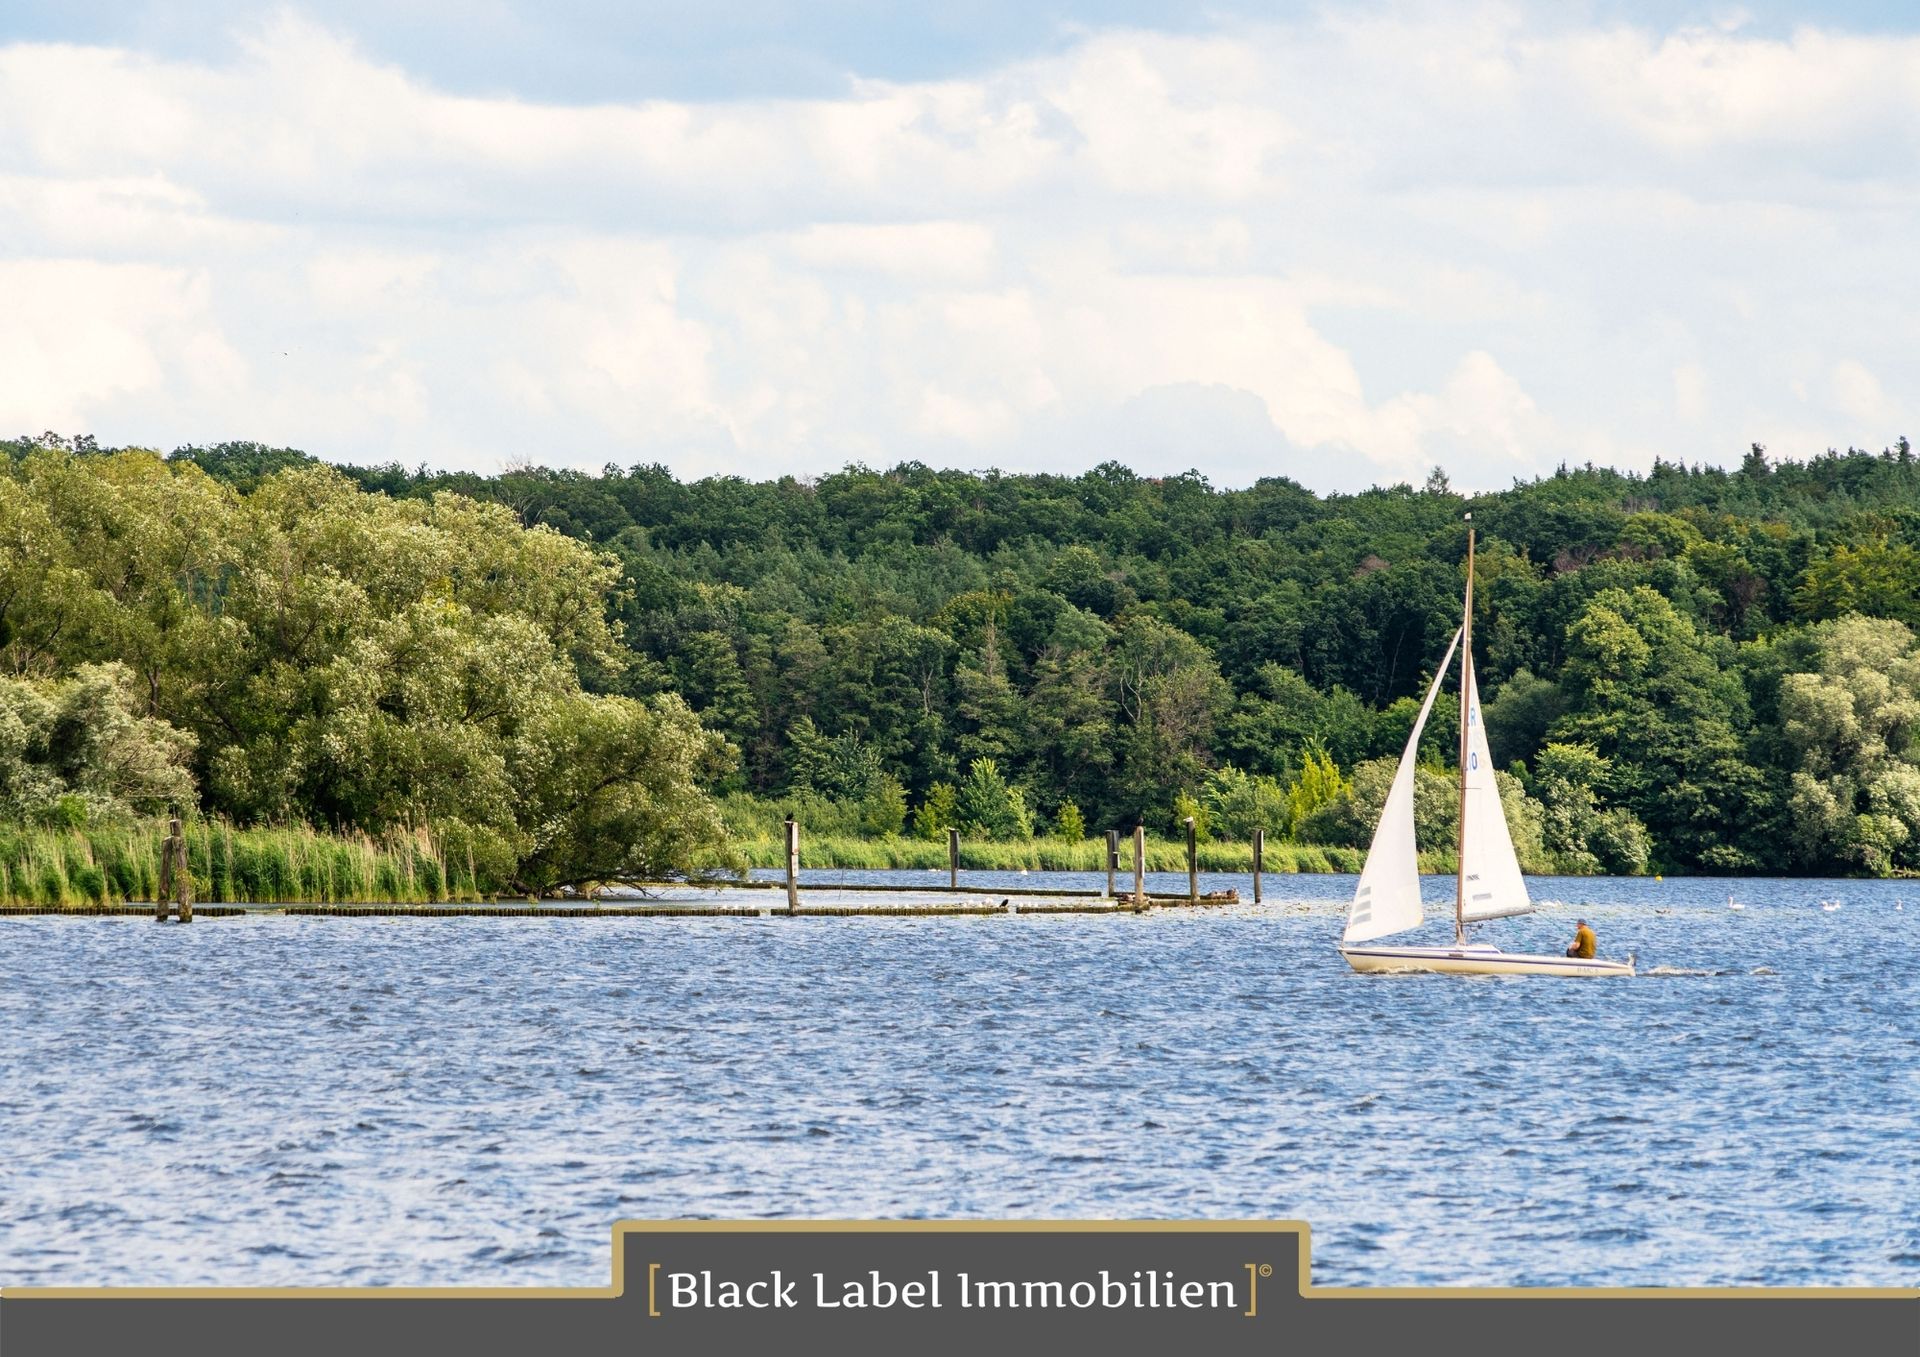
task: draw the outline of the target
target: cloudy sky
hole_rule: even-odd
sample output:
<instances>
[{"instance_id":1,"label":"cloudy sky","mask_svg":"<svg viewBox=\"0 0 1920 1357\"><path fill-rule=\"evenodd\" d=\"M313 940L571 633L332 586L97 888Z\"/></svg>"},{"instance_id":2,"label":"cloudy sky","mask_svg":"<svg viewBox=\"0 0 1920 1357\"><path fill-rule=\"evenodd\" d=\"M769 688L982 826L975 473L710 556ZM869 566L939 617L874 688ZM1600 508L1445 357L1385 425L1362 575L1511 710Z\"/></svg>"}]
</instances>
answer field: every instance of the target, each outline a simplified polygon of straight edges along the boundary
<instances>
[{"instance_id":1,"label":"cloudy sky","mask_svg":"<svg viewBox=\"0 0 1920 1357\"><path fill-rule=\"evenodd\" d=\"M1496 487L1573 460L1645 468L1655 456L1729 463L1754 440L1790 456L1920 434L1920 23L1908 5L1467 4L1261 5L795 2L350 0L297 6L13 0L0 17L0 432L57 431L159 447L244 437L349 460L497 469L515 459L585 467L660 461L687 475L817 473L854 461L1076 471L1113 457L1151 474L1196 468L1223 486L1281 473L1322 491L1419 478L1440 464L1460 486Z\"/></svg>"}]
</instances>

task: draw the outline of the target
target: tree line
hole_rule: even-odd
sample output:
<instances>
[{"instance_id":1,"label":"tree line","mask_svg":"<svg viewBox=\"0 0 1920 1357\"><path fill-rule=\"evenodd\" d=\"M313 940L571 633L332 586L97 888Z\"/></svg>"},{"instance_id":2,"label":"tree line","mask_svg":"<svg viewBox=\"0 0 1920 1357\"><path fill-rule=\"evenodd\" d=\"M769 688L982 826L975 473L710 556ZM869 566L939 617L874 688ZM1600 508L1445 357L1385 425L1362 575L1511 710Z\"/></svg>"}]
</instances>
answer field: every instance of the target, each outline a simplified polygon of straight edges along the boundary
<instances>
[{"instance_id":1,"label":"tree line","mask_svg":"<svg viewBox=\"0 0 1920 1357\"><path fill-rule=\"evenodd\" d=\"M1221 490L1197 474L1149 479L1111 462L1075 477L856 466L812 480L679 479L659 465L576 473L522 465L496 475L325 465L302 452L240 442L146 454L46 436L12 441L0 490L0 659L13 680L0 706L123 703L118 728L152 766L182 769L204 806L247 823L276 817L363 828L429 818L486 833L495 853L556 879L608 866L596 827L563 828L574 798L626 797L601 828L634 834L655 795L685 829L654 855L715 851L714 802L732 825L795 807L869 834L1080 835L1141 822L1165 832L1192 814L1207 833L1363 844L1425 683L1457 625L1469 508L1477 529L1475 659L1510 822L1529 866L1570 870L1879 873L1920 869L1920 657L1920 470L1907 445L1777 461L1756 445L1735 469L1660 463L1644 476L1588 466L1466 498L1436 472L1426 483L1320 497L1281 477ZM1446 843L1448 778L1422 776L1423 842ZM20 815L51 786L45 760L0 784ZM1442 701L1422 750L1444 763L1458 732ZM663 757L675 771L655 788L638 780Z\"/></svg>"}]
</instances>

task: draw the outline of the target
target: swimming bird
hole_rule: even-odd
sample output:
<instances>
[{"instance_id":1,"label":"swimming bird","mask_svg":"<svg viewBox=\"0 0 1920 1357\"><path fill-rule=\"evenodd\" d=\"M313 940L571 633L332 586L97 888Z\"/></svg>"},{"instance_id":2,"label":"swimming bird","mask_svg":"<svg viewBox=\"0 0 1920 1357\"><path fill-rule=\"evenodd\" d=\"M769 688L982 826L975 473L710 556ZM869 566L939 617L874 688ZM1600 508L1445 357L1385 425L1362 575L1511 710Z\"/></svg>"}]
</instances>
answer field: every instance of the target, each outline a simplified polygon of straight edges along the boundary
<instances>
[{"instance_id":1,"label":"swimming bird","mask_svg":"<svg viewBox=\"0 0 1920 1357\"><path fill-rule=\"evenodd\" d=\"M1730 893L1727 900L1727 906L1729 910L1738 911L1742 910L1744 906L1741 902L1737 902Z\"/></svg>"},{"instance_id":2,"label":"swimming bird","mask_svg":"<svg viewBox=\"0 0 1920 1357\"><path fill-rule=\"evenodd\" d=\"M1830 912L1840 909L1842 902L1837 900L1825 901L1821 902L1823 910Z\"/></svg>"}]
</instances>

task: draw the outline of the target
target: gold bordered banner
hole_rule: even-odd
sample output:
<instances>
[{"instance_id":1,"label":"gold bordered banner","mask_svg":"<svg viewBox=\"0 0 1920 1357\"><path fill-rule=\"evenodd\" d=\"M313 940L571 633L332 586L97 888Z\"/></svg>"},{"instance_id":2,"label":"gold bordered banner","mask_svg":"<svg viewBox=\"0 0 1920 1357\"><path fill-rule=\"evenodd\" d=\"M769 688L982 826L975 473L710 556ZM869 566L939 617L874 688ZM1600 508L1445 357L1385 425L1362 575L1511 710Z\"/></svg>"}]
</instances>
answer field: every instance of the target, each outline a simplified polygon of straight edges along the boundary
<instances>
[{"instance_id":1,"label":"gold bordered banner","mask_svg":"<svg viewBox=\"0 0 1920 1357\"><path fill-rule=\"evenodd\" d=\"M623 1222L614 1228L612 1284L599 1288L9 1289L0 1299L0 1331L9 1357L183 1348L202 1354L416 1351L694 1353L829 1349L842 1353L979 1354L982 1343L1018 1352L1169 1353L1375 1352L1403 1345L1465 1345L1480 1354L1697 1353L1705 1347L1743 1353L1920 1354L1920 1289L1441 1289L1313 1287L1308 1226L1296 1221Z\"/></svg>"}]
</instances>

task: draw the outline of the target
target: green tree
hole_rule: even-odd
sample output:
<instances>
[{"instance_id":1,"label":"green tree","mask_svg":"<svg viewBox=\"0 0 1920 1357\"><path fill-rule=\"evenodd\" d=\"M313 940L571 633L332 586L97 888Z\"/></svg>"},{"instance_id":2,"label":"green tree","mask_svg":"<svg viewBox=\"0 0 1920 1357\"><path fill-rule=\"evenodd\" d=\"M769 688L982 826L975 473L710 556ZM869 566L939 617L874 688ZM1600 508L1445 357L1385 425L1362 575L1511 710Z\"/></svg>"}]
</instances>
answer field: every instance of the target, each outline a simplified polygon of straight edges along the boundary
<instances>
[{"instance_id":1,"label":"green tree","mask_svg":"<svg viewBox=\"0 0 1920 1357\"><path fill-rule=\"evenodd\" d=\"M704 724L742 746L749 744L757 732L760 709L730 639L717 631L697 631L685 638L681 657L679 690L700 715Z\"/></svg>"},{"instance_id":2,"label":"green tree","mask_svg":"<svg viewBox=\"0 0 1920 1357\"><path fill-rule=\"evenodd\" d=\"M905 790L898 780L887 774L880 774L871 781L859 803L859 820L861 832L867 836L882 837L898 834L904 826L907 813Z\"/></svg>"},{"instance_id":3,"label":"green tree","mask_svg":"<svg viewBox=\"0 0 1920 1357\"><path fill-rule=\"evenodd\" d=\"M1100 805L1105 797L1116 756L1117 731L1109 670L1104 657L1111 630L1090 614L1070 607L1057 617L1049 639L1034 660L1025 713L1027 757L1035 780L1046 793L1079 803Z\"/></svg>"},{"instance_id":4,"label":"green tree","mask_svg":"<svg viewBox=\"0 0 1920 1357\"><path fill-rule=\"evenodd\" d=\"M1743 735L1748 719L1747 698L1737 676L1722 665L1731 659L1730 646L1709 644L1666 598L1644 586L1600 591L1568 633L1569 657L1563 682L1570 708L1550 729L1556 742L1586 744L1610 762L1609 795L1640 818L1665 858L1723 869L1748 869L1756 860L1742 842L1742 830L1764 818L1766 791L1761 775L1747 759Z\"/></svg>"},{"instance_id":5,"label":"green tree","mask_svg":"<svg viewBox=\"0 0 1920 1357\"><path fill-rule=\"evenodd\" d=\"M993 840L1014 840L1032 837L1033 827L1022 793L1017 787L1010 786L993 759L976 759L970 764L968 774L957 790L956 811L960 826L969 834Z\"/></svg>"},{"instance_id":6,"label":"green tree","mask_svg":"<svg viewBox=\"0 0 1920 1357\"><path fill-rule=\"evenodd\" d=\"M1229 840L1248 841L1256 830L1263 830L1277 840L1287 836L1291 822L1287 789L1275 779L1227 765L1210 773L1202 788L1200 800L1213 831Z\"/></svg>"},{"instance_id":7,"label":"green tree","mask_svg":"<svg viewBox=\"0 0 1920 1357\"><path fill-rule=\"evenodd\" d=\"M1325 750L1310 750L1304 759L1299 772L1286 790L1284 834L1289 838L1295 838L1321 808L1336 801L1349 792L1350 786Z\"/></svg>"},{"instance_id":8,"label":"green tree","mask_svg":"<svg viewBox=\"0 0 1920 1357\"><path fill-rule=\"evenodd\" d=\"M1793 849L1798 863L1815 867L1840 866L1883 874L1920 865L1920 656L1913 633L1901 622L1853 616L1819 625L1814 633L1819 652L1819 670L1785 675L1779 697L1783 734L1793 762L1789 807Z\"/></svg>"},{"instance_id":9,"label":"green tree","mask_svg":"<svg viewBox=\"0 0 1920 1357\"><path fill-rule=\"evenodd\" d=\"M950 828L960 827L957 792L953 785L945 782L935 782L929 788L923 801L914 814L913 823L915 835L923 840L938 840L944 838Z\"/></svg>"},{"instance_id":10,"label":"green tree","mask_svg":"<svg viewBox=\"0 0 1920 1357\"><path fill-rule=\"evenodd\" d=\"M1155 820L1166 821L1176 789L1198 784L1204 776L1215 724L1227 705L1230 691L1203 645L1185 633L1147 617L1136 617L1121 631L1115 660L1116 700L1124 721L1122 777L1141 810L1156 809Z\"/></svg>"},{"instance_id":11,"label":"green tree","mask_svg":"<svg viewBox=\"0 0 1920 1357\"><path fill-rule=\"evenodd\" d=\"M1484 706L1488 741L1496 766L1511 766L1516 760L1531 760L1542 746L1547 732L1566 710L1566 700L1558 685L1536 677L1522 666Z\"/></svg>"},{"instance_id":12,"label":"green tree","mask_svg":"<svg viewBox=\"0 0 1920 1357\"><path fill-rule=\"evenodd\" d=\"M1185 832L1185 822L1189 819L1193 820L1196 843L1209 843L1212 839L1212 829L1207 808L1196 798L1185 790L1175 794L1172 807L1169 830L1172 834L1183 837Z\"/></svg>"},{"instance_id":13,"label":"green tree","mask_svg":"<svg viewBox=\"0 0 1920 1357\"><path fill-rule=\"evenodd\" d=\"M981 650L962 659L954 680L958 696L957 709L963 721L956 743L961 757L969 759L1003 759L1016 750L1020 743L1020 698L1009 679L1000 652L997 628L990 619L986 622Z\"/></svg>"},{"instance_id":14,"label":"green tree","mask_svg":"<svg viewBox=\"0 0 1920 1357\"><path fill-rule=\"evenodd\" d=\"M1841 544L1808 567L1793 600L1799 614L1816 620L1837 618L1853 612L1920 624L1920 553L1908 544L1880 538L1857 546Z\"/></svg>"},{"instance_id":15,"label":"green tree","mask_svg":"<svg viewBox=\"0 0 1920 1357\"><path fill-rule=\"evenodd\" d=\"M700 789L696 776L720 738L704 729L682 700L671 694L648 702L578 695L545 705L514 744L510 761L514 783L525 796L514 829L518 862L514 870L515 886L535 894L598 883L660 880L702 864L742 866L730 859L724 826L713 802Z\"/></svg>"},{"instance_id":16,"label":"green tree","mask_svg":"<svg viewBox=\"0 0 1920 1357\"><path fill-rule=\"evenodd\" d=\"M1548 743L1538 756L1533 783L1543 807L1543 845L1564 870L1577 873L1602 872L1624 875L1645 873L1652 847L1644 826L1629 810L1602 808L1599 791L1607 784L1611 763L1586 744Z\"/></svg>"}]
</instances>

